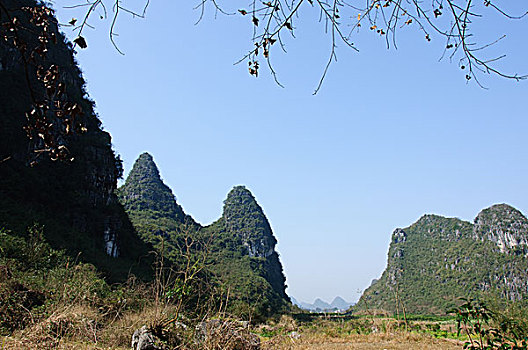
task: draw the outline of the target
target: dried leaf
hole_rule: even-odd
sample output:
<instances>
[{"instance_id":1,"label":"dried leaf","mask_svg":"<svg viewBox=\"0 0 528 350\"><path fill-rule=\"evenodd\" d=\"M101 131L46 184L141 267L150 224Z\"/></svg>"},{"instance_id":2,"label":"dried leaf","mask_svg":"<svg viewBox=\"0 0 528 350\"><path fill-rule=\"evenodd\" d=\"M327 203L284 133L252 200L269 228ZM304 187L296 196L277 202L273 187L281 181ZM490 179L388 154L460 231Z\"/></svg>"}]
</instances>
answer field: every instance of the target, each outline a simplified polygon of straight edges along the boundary
<instances>
[{"instance_id":1,"label":"dried leaf","mask_svg":"<svg viewBox=\"0 0 528 350\"><path fill-rule=\"evenodd\" d=\"M82 49L83 49L87 48L87 44L85 39L81 36L79 36L73 41Z\"/></svg>"}]
</instances>

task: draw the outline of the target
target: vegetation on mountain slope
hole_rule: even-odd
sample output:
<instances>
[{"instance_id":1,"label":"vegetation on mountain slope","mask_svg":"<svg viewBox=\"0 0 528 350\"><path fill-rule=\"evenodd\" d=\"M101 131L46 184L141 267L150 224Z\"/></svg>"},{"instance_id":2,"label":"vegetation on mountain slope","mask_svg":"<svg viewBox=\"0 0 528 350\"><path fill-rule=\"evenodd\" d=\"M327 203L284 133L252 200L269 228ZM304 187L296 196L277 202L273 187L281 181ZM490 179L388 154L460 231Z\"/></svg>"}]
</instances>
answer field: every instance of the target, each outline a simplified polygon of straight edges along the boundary
<instances>
[{"instance_id":1,"label":"vegetation on mountain slope","mask_svg":"<svg viewBox=\"0 0 528 350\"><path fill-rule=\"evenodd\" d=\"M39 43L31 35L32 31L38 32L42 25L32 14L33 9L41 9L41 4L33 0L3 0L1 4L7 8L21 8L15 12L17 25L26 30L18 29L18 44L24 42L28 51L19 51L11 45L9 40L0 40L0 137L0 226L24 239L28 239L26 229L36 223L43 226L43 235L53 248L65 251L69 255L95 264L112 280L125 280L130 272L144 276L149 276L149 264L141 264L140 259L148 254L149 249L137 236L126 214L114 193L118 179L122 172L121 162L112 149L110 135L102 129L101 123L94 111L94 102L87 96L84 80L73 56L72 46L58 30L58 26L51 13L47 18L47 34L54 37L56 41L49 39L46 53L30 58L34 64L26 64L31 48ZM50 102L50 93L54 96L53 106L44 106L51 109L44 113L48 124L37 126L32 123L31 111L35 108L35 100ZM51 91L42 82L53 77L37 79L36 70L44 71L57 69L57 87L61 84L61 93ZM53 142L55 149L62 149L62 161L54 160L57 156L46 148L47 142ZM11 27L2 25L0 29L1 38L12 35ZM69 106L70 114L66 114L54 109L57 105ZM1 12L4 21L7 13ZM72 128L80 130L74 133Z\"/></svg>"},{"instance_id":2,"label":"vegetation on mountain slope","mask_svg":"<svg viewBox=\"0 0 528 350\"><path fill-rule=\"evenodd\" d=\"M484 210L477 216L474 224L453 218L446 218L434 215L425 215L412 225L403 229L396 229L393 234L389 250L387 267L379 280L375 281L363 294L356 308L384 309L393 312L401 312L428 314L444 314L456 304L459 297L485 297L513 301L523 301L528 295L528 256L527 251L528 221L519 211L505 204L499 204Z\"/></svg>"},{"instance_id":3,"label":"vegetation on mountain slope","mask_svg":"<svg viewBox=\"0 0 528 350\"><path fill-rule=\"evenodd\" d=\"M228 311L247 318L260 318L270 316L286 309L290 303L285 291L285 279L275 246L277 242L265 215L250 192L244 186L236 186L227 196L222 217L211 225L203 227L197 223L188 215L184 213L170 189L163 182L151 155L144 153L138 158L125 183L118 191L119 196L131 219L142 238L164 252L169 261L175 264L176 269L183 264L181 253L188 249L194 260L196 268L200 268L201 276L208 276L209 284L213 284L221 305Z\"/></svg>"}]
</instances>

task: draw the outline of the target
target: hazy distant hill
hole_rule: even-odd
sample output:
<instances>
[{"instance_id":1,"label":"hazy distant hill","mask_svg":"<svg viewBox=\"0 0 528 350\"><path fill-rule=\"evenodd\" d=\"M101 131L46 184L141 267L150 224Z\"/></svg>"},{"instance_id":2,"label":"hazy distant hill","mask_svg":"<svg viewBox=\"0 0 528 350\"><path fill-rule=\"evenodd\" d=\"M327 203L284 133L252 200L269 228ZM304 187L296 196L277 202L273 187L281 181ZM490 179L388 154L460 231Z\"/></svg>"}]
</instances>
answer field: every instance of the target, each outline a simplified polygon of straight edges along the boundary
<instances>
[{"instance_id":1,"label":"hazy distant hill","mask_svg":"<svg viewBox=\"0 0 528 350\"><path fill-rule=\"evenodd\" d=\"M316 299L312 304L305 302L299 301L292 297L292 303L303 309L311 311L331 311L346 310L355 304L346 301L337 295L331 303L328 303L319 298Z\"/></svg>"},{"instance_id":2,"label":"hazy distant hill","mask_svg":"<svg viewBox=\"0 0 528 350\"><path fill-rule=\"evenodd\" d=\"M528 296L528 221L522 213L507 204L499 204L481 211L472 224L456 218L447 218L435 215L425 215L409 227L394 230L389 250L387 266L379 280L375 280L362 296L358 304L358 308L371 308L395 311L404 307L409 313L429 313L442 314L455 304L457 298L490 295L509 300L522 300Z\"/></svg>"},{"instance_id":3,"label":"hazy distant hill","mask_svg":"<svg viewBox=\"0 0 528 350\"><path fill-rule=\"evenodd\" d=\"M208 254L208 270L216 276L220 285L228 295L228 310L239 313L249 313L253 317L269 315L288 307L289 299L285 292L285 279L278 254L275 250L276 240L266 217L250 191L243 186L236 186L228 194L224 204L222 217L211 225L203 227L194 221L192 217L184 213L170 188L163 183L158 169L151 155L144 153L136 161L125 183L118 191L119 197L141 237L146 241L160 248L162 244L169 257L175 260L183 246L182 241L186 236L206 242Z\"/></svg>"},{"instance_id":4,"label":"hazy distant hill","mask_svg":"<svg viewBox=\"0 0 528 350\"><path fill-rule=\"evenodd\" d=\"M347 309L355 303L346 302L344 299L339 296L338 296L334 298L334 299L330 304L331 307L333 308L337 308L341 310L345 310Z\"/></svg>"}]
</instances>

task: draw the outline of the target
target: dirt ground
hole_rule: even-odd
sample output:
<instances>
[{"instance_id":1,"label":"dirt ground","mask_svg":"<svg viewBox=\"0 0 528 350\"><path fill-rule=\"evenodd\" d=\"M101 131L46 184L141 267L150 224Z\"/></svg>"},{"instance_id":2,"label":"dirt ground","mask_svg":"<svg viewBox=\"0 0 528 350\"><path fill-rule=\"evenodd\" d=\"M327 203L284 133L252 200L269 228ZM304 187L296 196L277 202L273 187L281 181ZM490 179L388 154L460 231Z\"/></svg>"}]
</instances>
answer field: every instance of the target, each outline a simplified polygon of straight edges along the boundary
<instances>
[{"instance_id":1,"label":"dirt ground","mask_svg":"<svg viewBox=\"0 0 528 350\"><path fill-rule=\"evenodd\" d=\"M385 334L355 335L351 335L344 337L330 337L318 334L302 334L295 339L290 336L278 336L266 341L262 341L262 350L346 350L350 349L357 350L459 350L463 349L463 342L447 339L436 339L429 336L414 334ZM85 343L65 342L61 342L52 345L7 337L0 337L0 350L39 350L43 349L64 350L128 350L128 347L115 347Z\"/></svg>"},{"instance_id":2,"label":"dirt ground","mask_svg":"<svg viewBox=\"0 0 528 350\"><path fill-rule=\"evenodd\" d=\"M302 339L302 335L299 339L284 338L271 340L269 343L263 344L265 350L342 350L348 349L367 350L458 350L463 349L463 343L456 341L444 339L436 339L427 337L408 335L407 336L382 334L384 335L370 335L366 336L362 335L346 337L346 339L338 338L327 338L313 337Z\"/></svg>"}]
</instances>

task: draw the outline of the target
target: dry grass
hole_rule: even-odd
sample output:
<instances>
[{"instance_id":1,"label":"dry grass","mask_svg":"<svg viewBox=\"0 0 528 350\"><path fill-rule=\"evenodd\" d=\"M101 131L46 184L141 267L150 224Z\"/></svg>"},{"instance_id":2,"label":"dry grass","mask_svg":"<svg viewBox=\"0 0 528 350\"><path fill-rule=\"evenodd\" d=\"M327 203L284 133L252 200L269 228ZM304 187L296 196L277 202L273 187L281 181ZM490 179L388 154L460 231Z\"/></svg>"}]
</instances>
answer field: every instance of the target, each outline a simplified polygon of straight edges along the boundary
<instances>
[{"instance_id":1,"label":"dry grass","mask_svg":"<svg viewBox=\"0 0 528 350\"><path fill-rule=\"evenodd\" d=\"M16 349L27 350L53 349L108 350L113 349L117 350L130 349L131 337L134 331L145 324L149 325L161 316L155 307L146 307L140 311L129 311L113 319L104 319L94 307L78 305L57 307L55 312L43 320L34 323L24 330L15 332L11 337L0 338L0 350Z\"/></svg>"},{"instance_id":2,"label":"dry grass","mask_svg":"<svg viewBox=\"0 0 528 350\"><path fill-rule=\"evenodd\" d=\"M54 344L45 343L43 344L35 343L27 339L16 339L8 337L0 339L0 350L50 350L89 350L130 350L130 346L124 347L116 347L87 343L78 342L74 341L62 340Z\"/></svg>"},{"instance_id":3,"label":"dry grass","mask_svg":"<svg viewBox=\"0 0 528 350\"><path fill-rule=\"evenodd\" d=\"M400 321L389 318L365 318L346 321L342 320L320 319L298 325L293 319L284 318L273 328L281 330L278 334L263 343L263 350L312 350L321 349L336 350L340 349L391 350L454 350L463 348L463 342L450 339L438 339L427 333L411 332L411 325L407 326ZM450 325L445 324L440 326L447 329Z\"/></svg>"},{"instance_id":4,"label":"dry grass","mask_svg":"<svg viewBox=\"0 0 528 350\"><path fill-rule=\"evenodd\" d=\"M428 334L407 332L398 326L398 321L389 319L355 320L345 322L332 320L316 320L311 322L300 324L289 316L283 316L279 321L257 327L252 330L259 334L275 334L270 339L262 338L262 350L339 350L343 349L386 350L454 350L463 348L463 342L447 339L437 339ZM130 349L131 336L135 330L146 324L150 325L154 322L171 314L174 310L166 309L167 314L160 313L159 309L153 306L144 307L141 311L127 311L112 319L103 318L96 308L88 306L74 305L59 308L46 318L34 323L23 331L16 332L10 337L0 338L0 350L14 349L27 350L53 349L62 350L69 349L92 350L121 350ZM200 350L207 349L242 349L246 348L220 340L239 338L217 336L213 336L214 342L206 342L199 345ZM199 349L193 340L194 327L189 327L187 337L181 339L185 344L182 349ZM226 331L222 328L221 333L227 336L240 333L239 329Z\"/></svg>"},{"instance_id":5,"label":"dry grass","mask_svg":"<svg viewBox=\"0 0 528 350\"><path fill-rule=\"evenodd\" d=\"M142 327L143 325L152 326L157 322L159 322L160 318L167 317L173 310L170 308L166 308L164 312L160 313L159 309L154 306L144 307L141 311L130 311L126 312L118 318L110 321L100 333L100 338L101 342L118 346L130 346L131 338L134 331Z\"/></svg>"},{"instance_id":6,"label":"dry grass","mask_svg":"<svg viewBox=\"0 0 528 350\"><path fill-rule=\"evenodd\" d=\"M453 341L411 336L392 335L354 335L345 339L341 338L334 338L314 337L306 338L301 336L300 339L294 340L287 336L273 338L263 344L262 350L343 350L347 349L368 350L461 350L463 346L458 342ZM112 346L100 344L86 343L76 341L62 340L53 345L40 343L34 343L26 339L24 340L9 338L0 339L0 349L5 350L9 349L32 350L51 349L64 350L68 349L91 350L130 350L129 345L125 346Z\"/></svg>"},{"instance_id":7,"label":"dry grass","mask_svg":"<svg viewBox=\"0 0 528 350\"><path fill-rule=\"evenodd\" d=\"M265 343L263 348L266 350L339 350L343 349L382 350L451 350L460 349L464 346L460 342L446 339L439 339L411 334L370 334L368 335L352 335L344 337L330 337L322 335L301 335L299 339L294 339L289 336L276 337Z\"/></svg>"}]
</instances>

